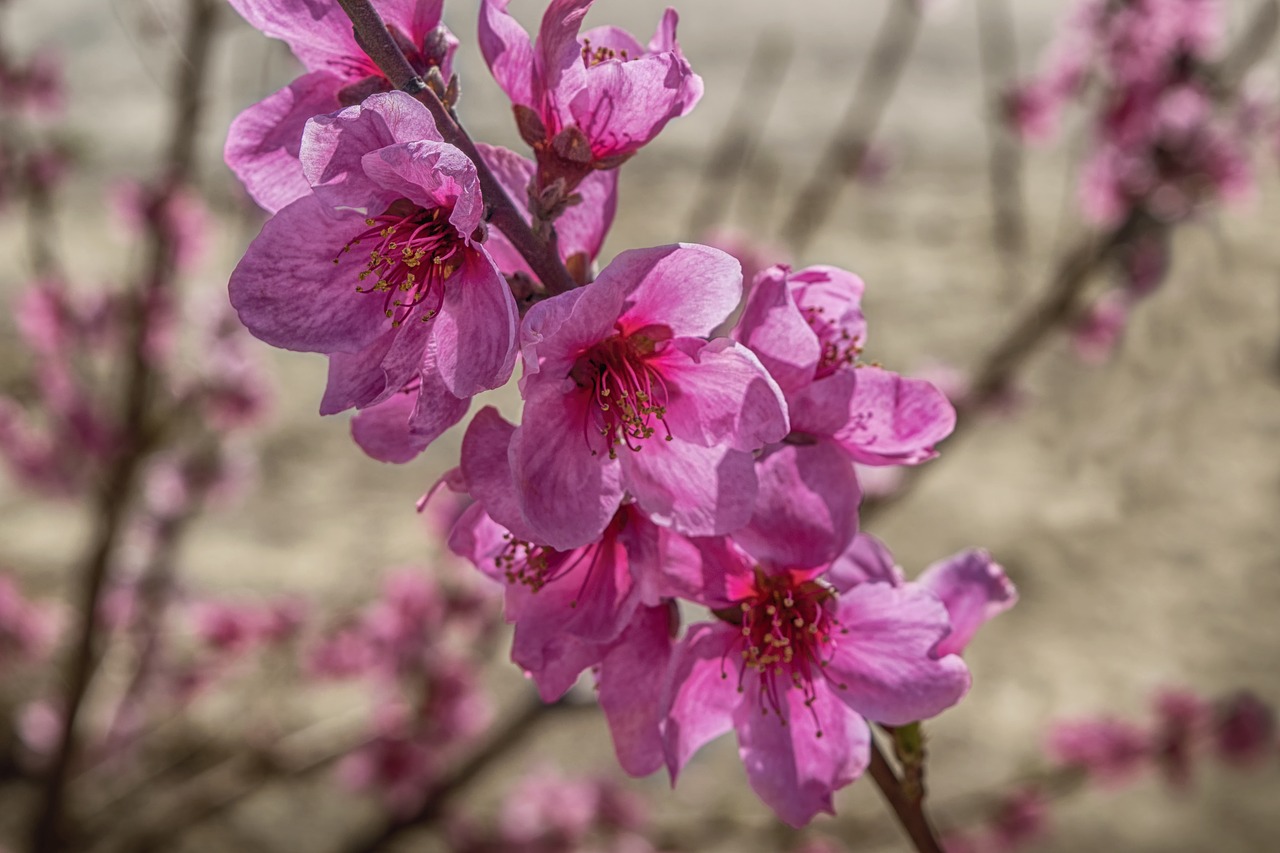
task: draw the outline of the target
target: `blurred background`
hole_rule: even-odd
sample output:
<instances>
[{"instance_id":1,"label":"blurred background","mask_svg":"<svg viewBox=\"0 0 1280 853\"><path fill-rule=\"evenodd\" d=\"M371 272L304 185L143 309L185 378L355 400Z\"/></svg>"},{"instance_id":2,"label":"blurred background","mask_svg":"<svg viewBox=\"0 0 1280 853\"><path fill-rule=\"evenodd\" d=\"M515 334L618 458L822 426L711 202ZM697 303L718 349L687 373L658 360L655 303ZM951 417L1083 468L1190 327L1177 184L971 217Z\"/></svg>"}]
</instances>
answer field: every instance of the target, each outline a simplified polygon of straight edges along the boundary
<instances>
[{"instance_id":1,"label":"blurred background","mask_svg":"<svg viewBox=\"0 0 1280 853\"><path fill-rule=\"evenodd\" d=\"M1211 698L1247 688L1268 702L1280 701L1280 452L1280 204L1276 137L1259 150L1254 197L1190 221L1173 234L1171 270L1159 293L1141 305L1109 360L1086 364L1061 333L1021 372L1015 401L948 443L911 491L867 519L910 574L963 547L989 548L1020 589L1020 605L987 626L967 653L975 688L961 705L930 724L930 804L943 827L981 823L988 799L1044 767L1043 738L1055 719L1112 714L1141 720L1156 690L1179 685ZM835 135L886 17L887 2L696 0L681 9L680 44L707 87L702 103L622 168L619 212L601 261L622 249L735 232L766 259L845 266L865 279L871 357L902 373L969 372L1047 286L1065 251L1090 230L1077 211L1075 184L1088 116L1069 110L1058 140L1020 153L1023 247L1011 252L997 241L990 174L998 91L1032 70L1071 3L968 0L931 4L912 35L868 157L797 255L781 248L793 201ZM233 497L208 503L171 557L190 596L249 602L306 599L318 625L335 625L376 598L391 569L417 566L465 587L470 569L453 565L414 502L456 460L461 430L454 430L413 463L395 467L368 460L350 440L347 415L319 418L324 359L247 344L273 391L267 420L242 440L247 473ZM69 164L47 228L75 292L116 286L146 259L109 199L122 180L152 178L162 157L183 46L184 2L8 0L0 8L0 39L18 57L47 47L62 62L66 105L56 125ZM1248 772L1207 764L1178 789L1154 773L1121 787L1090 786L1054 804L1051 827L1025 850L1252 851L1280 849L1280 770L1273 761ZM204 352L187 330L222 309L228 275L262 221L220 159L229 122L240 110L293 79L299 69L285 47L250 29L228 6L217 8L192 178L209 211L199 235L207 248L181 279L180 362L198 372ZM663 777L618 783L644 798L659 849L785 851L817 836L860 851L907 849L867 779L837 796L838 818L819 819L805 835L782 828L748 790L731 738L701 753L672 793ZM201 744L192 765L205 772L238 746L301 731L304 748L345 743L364 723L373 693L357 684L303 685L289 675L288 647L240 658L221 684L158 721L168 744ZM148 841L157 850L342 850L383 814L376 795L353 796L326 768L267 779L189 830ZM0 474L0 566L30 598L63 599L94 525L88 502L49 499ZM564 775L619 777L603 718L590 710L554 714L468 783L456 808L484 824L524 771L552 766ZM0 697L12 774L0 784L0 842L18 850L37 795L29 767L40 766L29 703L59 693L60 669L5 667L0 657ZM475 138L522 150L507 105L474 48L475 2L450 0L444 21L460 37L461 118ZM71 813L117 808L146 824L148 808L166 809L165 786L145 788L153 756L116 773L71 779ZM0 296L9 304L34 278L24 209L13 203L0 213ZM499 720L528 697L500 631L479 674ZM17 396L32 358L9 312L0 313L0 392ZM600 0L588 19L648 37L663 2ZM131 657L109 651L85 707L90 720L129 679ZM982 20L1011 13L1015 54L990 42L984 72ZM447 832L402 834L396 849L454 849ZM750 146L740 174L716 177L728 143ZM1255 4L1228 0L1229 42L1246 28ZM115 807L111 786L123 779L143 792ZM516 1L512 12L532 25L543 4ZM1273 52L1255 66L1265 84L1280 67ZM490 401L516 416L515 394L497 391Z\"/></svg>"}]
</instances>

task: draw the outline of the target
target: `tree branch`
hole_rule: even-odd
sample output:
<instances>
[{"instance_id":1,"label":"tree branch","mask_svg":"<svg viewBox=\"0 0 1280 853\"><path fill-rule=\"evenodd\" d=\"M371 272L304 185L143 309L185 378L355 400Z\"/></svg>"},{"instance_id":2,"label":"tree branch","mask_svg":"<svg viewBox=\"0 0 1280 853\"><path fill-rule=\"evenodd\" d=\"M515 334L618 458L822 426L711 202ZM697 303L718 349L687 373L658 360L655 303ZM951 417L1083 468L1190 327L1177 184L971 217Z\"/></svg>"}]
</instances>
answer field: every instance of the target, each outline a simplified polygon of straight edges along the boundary
<instances>
[{"instance_id":1,"label":"tree branch","mask_svg":"<svg viewBox=\"0 0 1280 853\"><path fill-rule=\"evenodd\" d=\"M869 769L873 779L909 837L918 853L945 853L923 809L923 797L913 799L907 793L900 779L883 754L873 735L871 742L871 757Z\"/></svg>"}]
</instances>

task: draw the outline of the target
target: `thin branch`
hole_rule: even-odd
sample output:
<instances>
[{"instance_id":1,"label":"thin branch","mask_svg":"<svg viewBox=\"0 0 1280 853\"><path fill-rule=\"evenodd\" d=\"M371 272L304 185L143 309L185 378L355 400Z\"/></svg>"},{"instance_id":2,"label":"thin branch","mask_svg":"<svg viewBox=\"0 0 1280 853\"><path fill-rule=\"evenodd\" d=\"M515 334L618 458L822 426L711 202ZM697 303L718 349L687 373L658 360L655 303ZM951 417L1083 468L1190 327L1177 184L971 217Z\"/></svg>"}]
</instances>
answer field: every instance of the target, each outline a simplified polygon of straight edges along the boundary
<instances>
[{"instance_id":1,"label":"thin branch","mask_svg":"<svg viewBox=\"0 0 1280 853\"><path fill-rule=\"evenodd\" d=\"M890 0L870 55L848 103L840 125L830 141L809 181L797 195L784 222L781 236L797 255L804 251L828 218L845 183L856 175L866 156L885 110L893 95L915 45L921 26L921 14L910 0Z\"/></svg>"},{"instance_id":2,"label":"thin branch","mask_svg":"<svg viewBox=\"0 0 1280 853\"><path fill-rule=\"evenodd\" d=\"M770 29L760 34L747 66L746 73L729 121L725 123L721 136L711 148L700 178L700 187L686 227L686 233L696 238L720 222L731 203L734 190L756 155L764 128L775 104L793 54L793 44L789 38Z\"/></svg>"},{"instance_id":3,"label":"thin branch","mask_svg":"<svg viewBox=\"0 0 1280 853\"><path fill-rule=\"evenodd\" d=\"M871 757L869 769L873 779L913 844L918 853L945 853L923 809L923 797L913 798L908 795L896 772L891 766L873 736L871 743Z\"/></svg>"},{"instance_id":4,"label":"thin branch","mask_svg":"<svg viewBox=\"0 0 1280 853\"><path fill-rule=\"evenodd\" d=\"M101 599L143 462L151 449L148 419L157 379L147 345L151 315L158 299L171 288L176 259L172 236L163 221L168 200L189 179L194 157L194 138L217 6L215 0L192 0L184 38L185 55L175 96L175 108L163 181L153 200L148 262L133 301L129 346L129 361L124 378L123 444L105 475L96 504L96 526L81 564L77 631L68 665L66 694L62 706L62 726L39 799L32 829L32 850L38 853L57 850L62 846L63 816L67 783L78 751L77 726L83 703L100 658L98 622Z\"/></svg>"},{"instance_id":5,"label":"thin branch","mask_svg":"<svg viewBox=\"0 0 1280 853\"><path fill-rule=\"evenodd\" d=\"M435 91L426 84L406 59L369 0L337 0L352 22L357 42L395 87L415 97L431 111L443 139L460 150L475 164L491 223L500 229L528 263L546 289L553 295L569 291L577 285L561 261L553 241L544 241L535 235L481 156L473 141Z\"/></svg>"},{"instance_id":6,"label":"thin branch","mask_svg":"<svg viewBox=\"0 0 1280 853\"><path fill-rule=\"evenodd\" d=\"M1000 105L1006 90L1017 75L1017 44L1009 0L977 0L976 9L979 49L989 115L986 123L989 148L989 174L994 221L993 236L995 244L1005 261L1006 276L1015 285L1017 262L1025 253L1027 241L1022 185L1023 151L1019 142L1008 130L1001 119Z\"/></svg>"},{"instance_id":7,"label":"thin branch","mask_svg":"<svg viewBox=\"0 0 1280 853\"><path fill-rule=\"evenodd\" d=\"M404 818L392 819L365 837L358 839L346 848L347 853L374 853L381 850L407 830L431 825L442 816L444 809L458 792L493 764L526 739L535 727L557 710L576 707L562 703L547 705L535 696L494 733L488 742L439 783L418 811Z\"/></svg>"}]
</instances>

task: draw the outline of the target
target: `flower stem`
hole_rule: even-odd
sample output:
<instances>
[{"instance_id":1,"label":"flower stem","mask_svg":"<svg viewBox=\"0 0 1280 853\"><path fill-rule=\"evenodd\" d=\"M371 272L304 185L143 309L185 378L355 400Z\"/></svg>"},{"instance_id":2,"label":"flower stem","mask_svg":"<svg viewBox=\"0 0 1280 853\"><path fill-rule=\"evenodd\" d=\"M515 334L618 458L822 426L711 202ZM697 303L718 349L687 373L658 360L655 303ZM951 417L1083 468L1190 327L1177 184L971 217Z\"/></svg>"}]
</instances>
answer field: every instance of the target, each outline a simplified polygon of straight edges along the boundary
<instances>
[{"instance_id":1,"label":"flower stem","mask_svg":"<svg viewBox=\"0 0 1280 853\"><path fill-rule=\"evenodd\" d=\"M874 738L871 742L871 757L869 769L872 777L909 837L918 853L945 853L923 809L923 795L914 798L909 796L901 780L888 762Z\"/></svg>"},{"instance_id":2,"label":"flower stem","mask_svg":"<svg viewBox=\"0 0 1280 853\"><path fill-rule=\"evenodd\" d=\"M357 42L395 87L413 96L429 109L444 140L462 151L475 165L492 224L499 228L528 263L549 293L554 295L572 290L577 285L559 258L554 239L544 240L535 235L484 160L470 137L436 92L427 85L406 59L369 0L337 0L352 22Z\"/></svg>"}]
</instances>

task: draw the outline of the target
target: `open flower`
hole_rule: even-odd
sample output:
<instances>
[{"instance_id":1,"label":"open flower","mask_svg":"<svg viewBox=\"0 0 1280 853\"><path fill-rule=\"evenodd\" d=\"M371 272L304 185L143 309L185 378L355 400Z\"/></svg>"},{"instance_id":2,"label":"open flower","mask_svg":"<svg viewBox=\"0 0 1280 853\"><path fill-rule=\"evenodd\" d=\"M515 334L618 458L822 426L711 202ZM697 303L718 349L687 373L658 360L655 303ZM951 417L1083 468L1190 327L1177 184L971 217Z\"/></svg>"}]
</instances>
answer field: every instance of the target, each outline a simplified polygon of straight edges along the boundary
<instances>
[{"instance_id":1,"label":"open flower","mask_svg":"<svg viewBox=\"0 0 1280 853\"><path fill-rule=\"evenodd\" d=\"M919 585L858 581L855 573L828 573L828 565L806 568L754 558L731 542L709 546L709 567L722 573L719 584L709 583L704 600L720 620L691 627L673 658L664 741L667 765L673 779L702 745L730 729L736 729L740 753L752 788L787 823L800 827L820 812L832 813L832 793L858 778L869 762L870 733L867 720L898 726L930 717L955 704L969 688L969 672L958 656L941 654L937 646L951 630L947 611L933 594Z\"/></svg>"},{"instance_id":2,"label":"open flower","mask_svg":"<svg viewBox=\"0 0 1280 853\"><path fill-rule=\"evenodd\" d=\"M308 194L310 186L299 162L301 140L306 122L313 117L359 104L366 96L394 88L356 42L350 20L335 0L231 0L232 5L255 29L286 42L308 71L284 88L242 111L230 126L225 152L226 162L258 204L271 213ZM379 0L378 11L408 61L421 75L436 67L447 80L457 41L440 23L443 0Z\"/></svg>"},{"instance_id":3,"label":"open flower","mask_svg":"<svg viewBox=\"0 0 1280 853\"><path fill-rule=\"evenodd\" d=\"M681 244L620 253L594 283L532 306L522 326L524 414L509 446L519 513L538 541L563 551L597 540L628 492L643 512L659 524L689 535L716 535L735 529L750 517L756 489L752 453L787 433L786 407L777 386L750 351L727 339L703 339L731 312L741 292L740 267L729 255L705 246Z\"/></svg>"},{"instance_id":4,"label":"open flower","mask_svg":"<svg viewBox=\"0 0 1280 853\"><path fill-rule=\"evenodd\" d=\"M428 110L405 93L372 94L363 104L309 122L300 154L312 192L285 207L265 225L230 278L230 297L242 321L257 338L282 348L330 354L329 382L321 406L322 414L372 406L411 388L419 390L413 414L429 441L466 413L466 399L482 390L500 386L509 378L514 362L516 309L505 281L477 239L484 207L474 164L457 149L442 142Z\"/></svg>"},{"instance_id":5,"label":"open flower","mask_svg":"<svg viewBox=\"0 0 1280 853\"><path fill-rule=\"evenodd\" d=\"M513 103L522 138L534 148L539 167L538 188L549 187L559 178L567 194L593 169L614 168L655 137L670 119L687 114L702 96L703 85L682 54L676 40L677 12L668 8L647 48L617 27L601 27L579 34L581 23L594 0L553 0L545 12L536 43L507 12L508 0L482 0L478 33L481 50L496 80Z\"/></svg>"}]
</instances>

